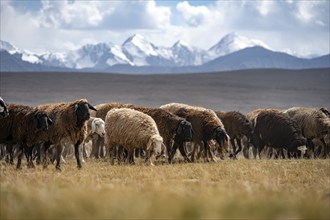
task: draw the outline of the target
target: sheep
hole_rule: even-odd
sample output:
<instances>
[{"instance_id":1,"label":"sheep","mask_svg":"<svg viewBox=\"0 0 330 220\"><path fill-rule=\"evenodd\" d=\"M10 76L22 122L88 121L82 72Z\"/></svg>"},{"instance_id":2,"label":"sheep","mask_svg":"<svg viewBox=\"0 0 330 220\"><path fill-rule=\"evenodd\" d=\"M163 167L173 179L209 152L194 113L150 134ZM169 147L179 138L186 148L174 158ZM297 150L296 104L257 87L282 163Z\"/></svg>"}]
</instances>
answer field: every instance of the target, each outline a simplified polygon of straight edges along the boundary
<instances>
[{"instance_id":1,"label":"sheep","mask_svg":"<svg viewBox=\"0 0 330 220\"><path fill-rule=\"evenodd\" d=\"M191 106L186 104L180 103L170 103L159 107L177 115L184 118L192 124L193 130L193 137L194 147L191 153L191 159L194 163L195 159L195 152L197 148L196 144L203 146L204 144L204 160L208 161L207 154L210 153L213 161L214 159L210 150L208 142L209 140L214 139L218 142L219 145L222 150L229 150L223 146L229 146L225 143L229 140L229 138L221 121L217 116L213 110L197 106ZM212 130L213 127L216 130Z\"/></svg>"},{"instance_id":2,"label":"sheep","mask_svg":"<svg viewBox=\"0 0 330 220\"><path fill-rule=\"evenodd\" d=\"M288 157L290 158L292 153L297 153L299 147L306 145L306 138L304 138L298 125L296 121L288 116L287 114L278 111L267 110L259 112L254 121L253 144L259 151L259 158L260 156L260 152L266 145L273 148L278 149L286 149L288 152Z\"/></svg>"},{"instance_id":3,"label":"sheep","mask_svg":"<svg viewBox=\"0 0 330 220\"><path fill-rule=\"evenodd\" d=\"M220 111L215 111L215 112L222 122L230 139L233 149L233 159L237 159L236 155L242 150L241 140L244 136L248 138L248 143L252 136L253 130L252 126L246 116L239 112L235 111L226 112ZM235 140L236 140L238 147L237 152L236 149Z\"/></svg>"},{"instance_id":4,"label":"sheep","mask_svg":"<svg viewBox=\"0 0 330 220\"><path fill-rule=\"evenodd\" d=\"M171 111L175 111L174 113L179 116L184 118L192 124L193 131L192 142L194 143L194 147L191 156L191 161L194 162L195 160L195 152L197 148L196 144L200 146L204 146L204 160L209 162L207 154L210 153L211 158L214 160L209 146L208 141L215 139L222 148L229 138L220 119L217 116L214 111L200 107L196 107L183 104L179 104L181 108L172 108L174 105L171 106L171 108L167 108L169 106L160 106L164 109L168 109Z\"/></svg>"},{"instance_id":5,"label":"sheep","mask_svg":"<svg viewBox=\"0 0 330 220\"><path fill-rule=\"evenodd\" d=\"M310 108L298 107L294 107L288 109L283 112L287 113L291 117L296 120L301 129L304 136L307 140L307 145L308 151L314 152L314 148L313 139L318 139L322 143L323 151L323 157L327 157L327 146L324 140L324 136L330 133L330 115L328 110L324 108Z\"/></svg>"},{"instance_id":6,"label":"sheep","mask_svg":"<svg viewBox=\"0 0 330 220\"><path fill-rule=\"evenodd\" d=\"M82 148L82 154L81 159L83 163L85 163L85 159L87 159L88 155L87 151L86 146L90 141L99 138L103 138L105 133L104 122L101 118L90 117L90 118L87 122L87 134L85 140L83 141ZM71 151L73 156L74 149L73 145L69 143L63 143L62 141L62 143L64 147L61 157L62 162L66 163L65 158Z\"/></svg>"},{"instance_id":7,"label":"sheep","mask_svg":"<svg viewBox=\"0 0 330 220\"><path fill-rule=\"evenodd\" d=\"M255 121L258 115L262 112L267 111L271 111L280 112L282 111L278 109L268 108L258 108L248 113L246 116L252 126L253 130L255 126ZM243 152L248 152L249 152L250 144L246 138L245 140L243 140L247 143L244 145ZM255 159L258 153L259 156L260 158L261 152L256 152L259 150L253 147L252 150L254 158ZM246 157L250 157L247 155L246 155ZM271 150L270 148L269 150ZM245 153L247 154L249 153Z\"/></svg>"},{"instance_id":8,"label":"sheep","mask_svg":"<svg viewBox=\"0 0 330 220\"><path fill-rule=\"evenodd\" d=\"M8 116L9 112L7 108L7 106L3 99L2 98L1 96L0 98L0 118L3 118Z\"/></svg>"},{"instance_id":9,"label":"sheep","mask_svg":"<svg viewBox=\"0 0 330 220\"><path fill-rule=\"evenodd\" d=\"M150 159L152 151L157 155L161 154L163 143L163 139L160 135L158 131L157 126L154 120L148 115L136 110L127 108L115 108L107 112L105 120L105 144L108 149L112 151L118 146L120 146L127 150L129 155L133 155L133 152L136 147L142 147L146 152L146 162L153 166L153 164ZM114 164L114 156L112 152L111 156L112 164Z\"/></svg>"},{"instance_id":10,"label":"sheep","mask_svg":"<svg viewBox=\"0 0 330 220\"><path fill-rule=\"evenodd\" d=\"M85 145L91 140L98 138L103 138L105 134L105 122L101 118L91 117L90 118L87 122L87 134L85 139L83 143L83 161L84 163L84 158L87 158L87 154Z\"/></svg>"},{"instance_id":11,"label":"sheep","mask_svg":"<svg viewBox=\"0 0 330 220\"><path fill-rule=\"evenodd\" d=\"M162 109L156 108L149 108L141 106L129 104L115 103L108 103L106 104L97 105L96 108L97 109L96 116L101 118L105 118L106 113L110 110L114 108L128 108L136 110L144 113L152 117L156 123L158 130L164 141L167 150L169 163L171 163L173 159L174 154L177 148L179 148L181 154L186 161L190 161L183 147L183 142L191 140L192 134L192 128L191 124L184 119L166 111ZM170 144L172 139L174 139L174 143L172 149ZM98 150L95 151L98 152Z\"/></svg>"},{"instance_id":12,"label":"sheep","mask_svg":"<svg viewBox=\"0 0 330 220\"><path fill-rule=\"evenodd\" d=\"M26 152L28 164L28 167L34 167L32 160L32 150L34 145L45 141L44 137L49 127L47 126L52 125L52 121L49 117L45 111L35 108L28 106L23 105L9 104L8 107L8 116L0 119L0 144L6 144L10 159L11 164L13 160L12 155L12 145L17 144L19 145L19 149L20 151L18 157L17 169L21 169L21 161L23 152L23 148Z\"/></svg>"},{"instance_id":13,"label":"sheep","mask_svg":"<svg viewBox=\"0 0 330 220\"><path fill-rule=\"evenodd\" d=\"M84 140L87 134L87 130L86 125L87 121L90 117L89 109L96 111L96 109L91 105L90 105L86 99L80 99L72 102L66 103L59 103L39 105L38 108L47 112L51 118L55 119L54 125L49 129L48 134L48 141L44 143L44 151L45 153L52 143L57 148L56 163L56 169L60 171L60 158L62 150L62 143L68 141L74 145L75 151L75 155L78 169L82 168L80 159L79 154L79 147ZM47 157L44 157L43 166L45 169L47 166Z\"/></svg>"}]
</instances>

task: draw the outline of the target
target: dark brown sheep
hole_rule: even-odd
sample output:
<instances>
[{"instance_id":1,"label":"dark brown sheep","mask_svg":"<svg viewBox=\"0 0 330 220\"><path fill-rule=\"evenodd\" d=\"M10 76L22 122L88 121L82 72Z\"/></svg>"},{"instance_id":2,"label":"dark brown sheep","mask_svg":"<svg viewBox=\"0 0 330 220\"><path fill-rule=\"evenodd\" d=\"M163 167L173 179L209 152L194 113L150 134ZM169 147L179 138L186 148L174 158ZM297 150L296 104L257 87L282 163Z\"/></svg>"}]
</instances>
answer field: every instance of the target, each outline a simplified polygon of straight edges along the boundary
<instances>
[{"instance_id":1,"label":"dark brown sheep","mask_svg":"<svg viewBox=\"0 0 330 220\"><path fill-rule=\"evenodd\" d=\"M253 129L252 126L246 116L239 112L235 111L226 112L220 111L215 111L215 112L222 122L230 139L231 144L233 148L233 158L236 159L236 155L242 150L241 140L244 136L247 137L248 141L252 138ZM235 141L237 142L238 148L236 151L236 146Z\"/></svg>"},{"instance_id":2,"label":"dark brown sheep","mask_svg":"<svg viewBox=\"0 0 330 220\"><path fill-rule=\"evenodd\" d=\"M194 162L195 161L195 157L196 143L200 146L204 146L204 160L208 161L207 153L211 153L209 148L208 141L214 139L218 143L220 147L223 147L229 138L221 121L213 111L208 109L204 109L197 107L198 108L190 107L185 108L181 108L174 113L179 116L184 118L191 123L193 131L192 141L195 145L190 159Z\"/></svg>"},{"instance_id":3,"label":"dark brown sheep","mask_svg":"<svg viewBox=\"0 0 330 220\"><path fill-rule=\"evenodd\" d=\"M81 161L79 155L79 147L83 142L85 138L87 133L86 128L86 123L90 116L89 109L97 111L94 107L90 105L86 99L81 99L72 102L66 103L61 103L47 104L38 106L38 110L39 109L46 111L49 116L54 120L54 124L49 130L47 134L48 138L48 141L44 143L44 156L48 148L53 144L57 149L56 162L56 169L60 170L60 158L63 146L62 147L62 142L70 142L74 145L75 151L75 155L77 162L78 168L81 168ZM47 157L44 157L44 168L48 167L47 166Z\"/></svg>"},{"instance_id":4,"label":"dark brown sheep","mask_svg":"<svg viewBox=\"0 0 330 220\"><path fill-rule=\"evenodd\" d=\"M165 146L166 146L169 157L169 162L171 163L175 152L178 147L180 151L185 160L190 161L183 147L183 142L191 140L192 134L192 128L191 124L184 119L166 111L162 109L156 108L149 108L141 106L129 104L115 103L108 103L106 104L102 104L96 106L97 111L95 115L100 118L104 119L108 111L114 108L128 108L136 110L144 113L152 117L156 123L158 130L164 141ZM173 149L170 143L174 139ZM98 149L95 151L98 152Z\"/></svg>"},{"instance_id":5,"label":"dark brown sheep","mask_svg":"<svg viewBox=\"0 0 330 220\"><path fill-rule=\"evenodd\" d=\"M46 141L43 137L47 134L48 126L52 124L52 120L48 116L46 112L38 109L23 105L8 104L8 108L9 114L7 117L0 119L0 144L7 144L10 155L10 161L13 161L11 149L12 144L18 144L20 148L20 152L18 156L18 160L17 167L19 170L21 167L21 160L23 152L23 148L26 152L27 158L29 168L30 167L34 167L32 160L32 150L34 145Z\"/></svg>"},{"instance_id":6,"label":"dark brown sheep","mask_svg":"<svg viewBox=\"0 0 330 220\"><path fill-rule=\"evenodd\" d=\"M296 120L301 129L304 136L308 142L307 146L308 150L314 152L314 148L313 139L318 139L321 141L323 150L323 157L327 157L327 146L324 140L324 136L330 133L330 119L328 110L324 108L310 108L298 107L294 107L283 111L291 117Z\"/></svg>"},{"instance_id":7,"label":"dark brown sheep","mask_svg":"<svg viewBox=\"0 0 330 220\"><path fill-rule=\"evenodd\" d=\"M281 112L275 111L263 111L258 114L255 120L254 126L253 141L254 146L259 150L259 158L261 151L266 145L273 148L278 149L285 148L288 152L288 157L291 157L291 153L297 153L298 147L306 145L307 141L303 136L300 128L295 120L291 118L286 114Z\"/></svg>"}]
</instances>

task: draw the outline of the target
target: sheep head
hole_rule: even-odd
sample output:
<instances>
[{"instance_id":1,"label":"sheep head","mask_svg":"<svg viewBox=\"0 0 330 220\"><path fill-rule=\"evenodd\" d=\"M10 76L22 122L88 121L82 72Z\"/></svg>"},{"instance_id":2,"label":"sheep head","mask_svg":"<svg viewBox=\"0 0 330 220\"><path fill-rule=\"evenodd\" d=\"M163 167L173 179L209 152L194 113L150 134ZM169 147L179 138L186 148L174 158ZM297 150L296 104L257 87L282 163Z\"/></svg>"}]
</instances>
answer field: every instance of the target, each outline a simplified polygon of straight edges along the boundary
<instances>
[{"instance_id":1,"label":"sheep head","mask_svg":"<svg viewBox=\"0 0 330 220\"><path fill-rule=\"evenodd\" d=\"M37 112L34 116L34 123L37 129L45 131L47 131L49 126L53 124L53 121L48 116L45 112L39 112L41 111Z\"/></svg>"},{"instance_id":2,"label":"sheep head","mask_svg":"<svg viewBox=\"0 0 330 220\"><path fill-rule=\"evenodd\" d=\"M91 126L91 133L94 134L94 133L100 136L100 137L104 137L105 133L105 122L100 118L96 118L92 121Z\"/></svg>"},{"instance_id":3,"label":"sheep head","mask_svg":"<svg viewBox=\"0 0 330 220\"><path fill-rule=\"evenodd\" d=\"M192 138L192 127L191 123L185 120L182 120L179 124L177 129L176 134L179 137L184 141L190 141Z\"/></svg>"},{"instance_id":4,"label":"sheep head","mask_svg":"<svg viewBox=\"0 0 330 220\"><path fill-rule=\"evenodd\" d=\"M228 136L224 128L218 127L214 130L214 139L217 141L220 146L220 147L224 146L227 141L228 143Z\"/></svg>"},{"instance_id":5,"label":"sheep head","mask_svg":"<svg viewBox=\"0 0 330 220\"><path fill-rule=\"evenodd\" d=\"M7 108L6 104L2 98L0 96L0 118L3 117L3 118L8 116L9 114L9 112Z\"/></svg>"},{"instance_id":6,"label":"sheep head","mask_svg":"<svg viewBox=\"0 0 330 220\"><path fill-rule=\"evenodd\" d=\"M96 109L91 105L86 101L88 100L79 100L74 103L74 110L76 114L77 118L77 127L80 128L83 126L84 122L90 118L89 108L90 109L96 111Z\"/></svg>"},{"instance_id":7,"label":"sheep head","mask_svg":"<svg viewBox=\"0 0 330 220\"><path fill-rule=\"evenodd\" d=\"M147 145L147 151L151 151L154 152L155 155L158 156L162 154L162 152L164 152L165 147L163 143L163 138L161 136L157 135L152 135L154 136L151 136Z\"/></svg>"}]
</instances>

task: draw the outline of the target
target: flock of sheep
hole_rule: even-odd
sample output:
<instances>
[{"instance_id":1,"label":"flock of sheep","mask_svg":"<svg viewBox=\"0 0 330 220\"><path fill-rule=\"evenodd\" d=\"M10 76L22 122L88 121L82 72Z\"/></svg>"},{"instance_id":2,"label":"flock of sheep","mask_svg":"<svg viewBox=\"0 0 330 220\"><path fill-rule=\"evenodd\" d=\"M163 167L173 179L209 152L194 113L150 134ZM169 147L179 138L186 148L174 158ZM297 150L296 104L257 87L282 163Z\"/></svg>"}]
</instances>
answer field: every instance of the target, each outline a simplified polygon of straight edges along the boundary
<instances>
[{"instance_id":1,"label":"flock of sheep","mask_svg":"<svg viewBox=\"0 0 330 220\"><path fill-rule=\"evenodd\" d=\"M46 168L50 161L56 161L56 169L60 170L60 163L70 146L74 145L74 152L78 168L82 168L82 160L88 157L98 157L110 156L112 164L125 162L133 164L136 157L143 157L147 164L153 165L151 158L154 154L157 160L160 157L167 157L169 163L173 163L177 148L186 162L194 162L202 157L206 163L211 160L223 159L228 156L235 159L242 150L244 158L249 158L251 148L255 158L265 151L267 157L275 156L285 158L297 157L314 158L328 158L330 154L330 112L324 108L303 108L297 107L284 110L274 109L257 109L245 115L237 111L223 112L200 107L177 103L172 103L153 108L130 104L112 103L101 104L94 107L85 99L78 100L71 102L40 105L35 107L13 104L6 104L0 96L0 156L13 165L14 152L16 151L17 159L17 168L20 169L23 153L26 157L27 166L33 168L35 160ZM91 151L89 156L86 149L89 141L92 141Z\"/></svg>"}]
</instances>

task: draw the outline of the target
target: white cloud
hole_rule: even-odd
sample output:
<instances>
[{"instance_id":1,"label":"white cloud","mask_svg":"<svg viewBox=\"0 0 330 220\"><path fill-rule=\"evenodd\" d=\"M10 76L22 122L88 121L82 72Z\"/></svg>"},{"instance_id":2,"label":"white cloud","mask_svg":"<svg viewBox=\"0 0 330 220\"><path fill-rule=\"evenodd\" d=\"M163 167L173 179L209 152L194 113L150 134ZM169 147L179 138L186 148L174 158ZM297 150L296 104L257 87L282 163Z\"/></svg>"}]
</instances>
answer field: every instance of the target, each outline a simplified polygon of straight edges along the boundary
<instances>
[{"instance_id":1,"label":"white cloud","mask_svg":"<svg viewBox=\"0 0 330 220\"><path fill-rule=\"evenodd\" d=\"M40 22L41 27L75 29L110 29L114 30L137 29L163 28L169 25L171 12L169 8L157 6L154 1L89 1L77 0L72 3L65 1L58 1L44 0L42 6L38 19Z\"/></svg>"},{"instance_id":2,"label":"white cloud","mask_svg":"<svg viewBox=\"0 0 330 220\"><path fill-rule=\"evenodd\" d=\"M40 10L29 11L19 10L13 6L10 1L1 1L1 40L11 41L14 45L33 51L50 51L59 52L79 47L86 43L109 42L120 44L129 36L136 33L140 33L157 45L171 46L176 40L185 40L193 46L207 49L219 41L221 37L230 32L235 31L242 35L263 41L272 48L279 50L289 49L298 53L305 53L322 54L329 53L329 1L296 1L292 0L280 1L219 1L213 2L207 1L193 2L185 1L161 6L161 1L90 1L76 0L72 2L64 1L43 0Z\"/></svg>"},{"instance_id":3,"label":"white cloud","mask_svg":"<svg viewBox=\"0 0 330 220\"><path fill-rule=\"evenodd\" d=\"M192 26L198 26L203 24L208 19L211 14L210 10L205 6L194 6L190 5L187 1L185 1L177 4L176 9L180 12L182 13L183 17L188 24Z\"/></svg>"}]
</instances>

